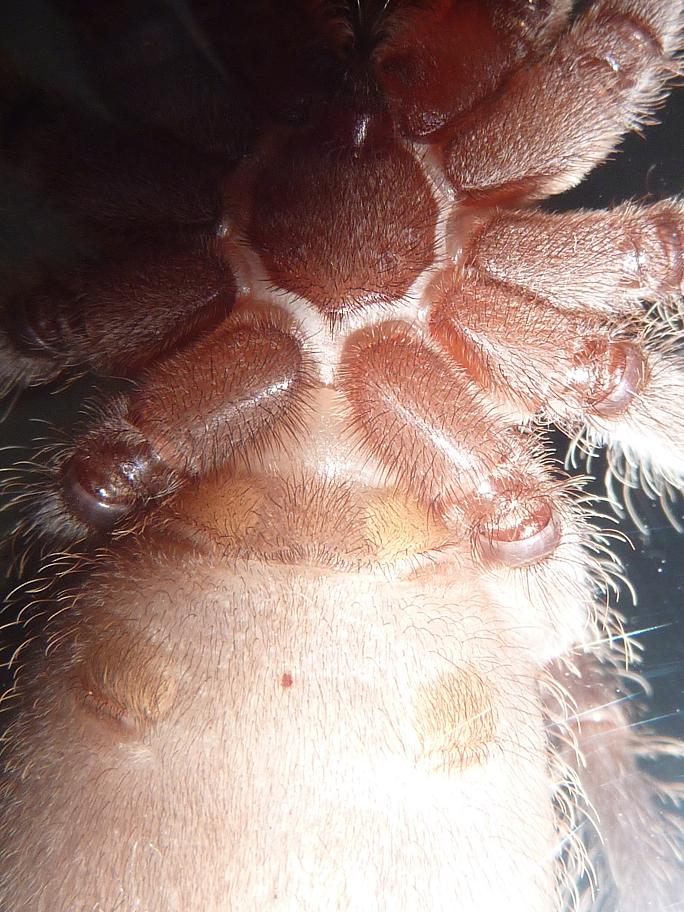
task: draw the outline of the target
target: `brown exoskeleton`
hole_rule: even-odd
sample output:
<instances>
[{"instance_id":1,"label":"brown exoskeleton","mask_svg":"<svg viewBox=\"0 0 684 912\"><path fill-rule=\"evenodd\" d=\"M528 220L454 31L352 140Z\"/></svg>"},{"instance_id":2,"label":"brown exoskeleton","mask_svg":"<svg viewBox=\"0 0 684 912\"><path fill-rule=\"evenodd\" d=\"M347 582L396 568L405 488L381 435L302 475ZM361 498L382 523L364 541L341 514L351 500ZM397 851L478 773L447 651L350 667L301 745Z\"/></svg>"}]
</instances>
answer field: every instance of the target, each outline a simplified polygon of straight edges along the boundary
<instances>
[{"instance_id":1,"label":"brown exoskeleton","mask_svg":"<svg viewBox=\"0 0 684 912\"><path fill-rule=\"evenodd\" d=\"M18 107L6 126L8 160L88 244L78 267L34 270L3 301L0 375L9 385L36 385L85 370L132 378L68 444L44 455L40 481L18 495L27 506L17 535L58 553L26 591L39 595L27 641L15 654L2 790L0 905L7 912L390 910L661 912L678 907L684 888L679 786L657 781L639 760L653 754L681 762L682 744L643 730L630 707L631 647L611 598L621 576L607 524L579 482L565 476L547 441L551 423L585 450L605 444L614 478L659 494L682 487L684 373L676 347L683 268L684 208L676 199L559 214L538 203L576 184L654 111L680 70L682 0L599 0L574 7L568 0L196 3L181 16L113 1L96 8L63 0L94 105L88 114L47 92Z\"/></svg>"}]
</instances>

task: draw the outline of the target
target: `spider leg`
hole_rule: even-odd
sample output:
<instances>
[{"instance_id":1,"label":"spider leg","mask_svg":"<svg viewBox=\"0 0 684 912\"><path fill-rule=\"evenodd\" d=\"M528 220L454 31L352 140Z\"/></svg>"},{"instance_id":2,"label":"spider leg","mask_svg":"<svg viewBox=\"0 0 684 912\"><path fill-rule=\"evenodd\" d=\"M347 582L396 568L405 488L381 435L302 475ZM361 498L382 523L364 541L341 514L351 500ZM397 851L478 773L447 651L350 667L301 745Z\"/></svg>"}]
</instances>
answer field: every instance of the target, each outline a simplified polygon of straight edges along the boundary
<instances>
[{"instance_id":1,"label":"spider leg","mask_svg":"<svg viewBox=\"0 0 684 912\"><path fill-rule=\"evenodd\" d=\"M497 215L482 226L462 254L461 268L439 276L429 291L432 334L451 355L494 399L518 410L522 420L541 414L573 435L583 426L592 442L611 445L610 459L631 485L641 477L658 494L665 483L682 488L684 417L680 405L684 381L684 369L674 347L672 328L659 326L658 319L643 312L640 299L660 300L681 292L684 273L682 263L682 204L668 200L639 209L627 204L611 211L555 215L536 212ZM561 257L559 245L574 251L573 259Z\"/></svg>"},{"instance_id":2,"label":"spider leg","mask_svg":"<svg viewBox=\"0 0 684 912\"><path fill-rule=\"evenodd\" d=\"M604 586L609 568L591 554L596 535L582 511L573 507L563 491L564 483L546 471L544 454L537 450L505 420L494 413L469 378L426 341L414 336L408 325L392 323L361 331L347 341L343 356L340 382L351 406L350 421L365 453L370 453L386 468L393 482L435 511L451 529L460 547L469 547L487 582L515 615L514 626L530 635L541 630L540 655L550 657L582 637L587 618L594 613L596 591Z\"/></svg>"},{"instance_id":3,"label":"spider leg","mask_svg":"<svg viewBox=\"0 0 684 912\"><path fill-rule=\"evenodd\" d=\"M451 137L442 144L446 176L461 200L499 203L538 199L570 188L612 152L625 132L647 122L654 108L664 99L668 82L678 73L684 5L656 0L600 0L589 7L559 40L550 54L517 71L506 85L506 90L475 107L465 119L452 125Z\"/></svg>"},{"instance_id":4,"label":"spider leg","mask_svg":"<svg viewBox=\"0 0 684 912\"><path fill-rule=\"evenodd\" d=\"M434 0L426 4L402 3L385 25L383 40L374 55L374 61L385 95L403 134L412 140L433 142L438 137L448 133L451 124L500 88L531 54L546 53L566 25L572 4L566 0L558 0L540 5L518 0L495 2L484 0Z\"/></svg>"},{"instance_id":5,"label":"spider leg","mask_svg":"<svg viewBox=\"0 0 684 912\"><path fill-rule=\"evenodd\" d=\"M140 128L146 131L158 131L221 161L224 167L234 164L245 154L253 139L254 104L228 65L213 53L201 23L179 9L172 16L154 4L131 5L125 8L116 2L109 10L106 3L96 6L83 5L71 22L79 42L80 60L85 76L117 123ZM217 30L226 28L224 22L211 24L213 39Z\"/></svg>"},{"instance_id":6,"label":"spider leg","mask_svg":"<svg viewBox=\"0 0 684 912\"><path fill-rule=\"evenodd\" d=\"M212 328L226 317L235 297L235 282L229 267L215 252L210 240L171 238L137 242L119 256L89 266L76 277L44 284L8 301L4 310L5 355L2 366L3 380L39 383L66 369L86 366L94 370L111 374L133 375L170 348L177 348L190 337Z\"/></svg>"},{"instance_id":7,"label":"spider leg","mask_svg":"<svg viewBox=\"0 0 684 912\"><path fill-rule=\"evenodd\" d=\"M560 726L576 749L570 751L569 761L581 778L590 813L581 825L588 848L602 909L618 908L623 912L641 912L645 909L675 909L681 898L681 885L673 883L671 859L681 859L684 851L684 824L674 809L683 799L681 784L660 782L645 769L640 761L650 759L682 758L682 744L673 739L659 738L635 726L632 709L636 692L634 674L627 676L610 661L602 661L589 651L550 665L551 675L570 698L572 710L568 717L566 709L560 713ZM634 859L641 857L652 859L648 865L634 866Z\"/></svg>"},{"instance_id":8,"label":"spider leg","mask_svg":"<svg viewBox=\"0 0 684 912\"><path fill-rule=\"evenodd\" d=\"M609 317L634 312L637 302L660 299L671 294L680 294L684 288L684 203L670 199L643 206L628 203L608 210L549 213L534 209L515 212L500 212L484 221L464 241L459 212L453 217L448 239L452 254L464 272L509 288L512 294L530 293L561 309L591 312Z\"/></svg>"},{"instance_id":9,"label":"spider leg","mask_svg":"<svg viewBox=\"0 0 684 912\"><path fill-rule=\"evenodd\" d=\"M76 114L65 106L41 105L27 113L5 138L3 157L17 169L17 177L67 215L81 231L86 244L107 250L133 231L138 232L172 228L201 229L217 225L222 209L220 182L223 169L212 159L161 131L133 129L102 119Z\"/></svg>"},{"instance_id":10,"label":"spider leg","mask_svg":"<svg viewBox=\"0 0 684 912\"><path fill-rule=\"evenodd\" d=\"M66 541L129 526L189 481L236 462L256 459L265 445L277 446L295 431L301 418L308 381L307 370L300 343L283 316L236 315L183 350L155 364L139 378L137 391L112 403L97 425L76 440L53 467L52 492L39 506L39 525Z\"/></svg>"},{"instance_id":11,"label":"spider leg","mask_svg":"<svg viewBox=\"0 0 684 912\"><path fill-rule=\"evenodd\" d=\"M62 103L43 99L24 106L3 125L3 158L19 187L47 202L73 232L76 248L68 259L82 259L80 272L37 249L16 285L7 291L0 307L1 386L47 381L66 369L87 367L102 372L132 375L153 358L217 323L231 306L237 287L231 270L217 252L231 206L223 200L222 182L235 164L228 155L220 159L178 140L162 123L143 127L75 111Z\"/></svg>"}]
</instances>

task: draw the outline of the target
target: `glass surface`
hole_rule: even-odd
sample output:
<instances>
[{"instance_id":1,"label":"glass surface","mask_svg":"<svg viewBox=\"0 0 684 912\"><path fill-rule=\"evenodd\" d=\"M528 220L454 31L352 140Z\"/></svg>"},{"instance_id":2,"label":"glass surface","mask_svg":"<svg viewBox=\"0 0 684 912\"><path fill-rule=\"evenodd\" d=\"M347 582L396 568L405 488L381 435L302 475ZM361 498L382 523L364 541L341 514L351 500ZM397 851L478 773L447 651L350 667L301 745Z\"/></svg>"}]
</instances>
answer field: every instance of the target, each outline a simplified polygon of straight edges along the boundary
<instances>
[{"instance_id":1,"label":"glass surface","mask_svg":"<svg viewBox=\"0 0 684 912\"><path fill-rule=\"evenodd\" d=\"M640 525L626 514L618 525L635 546L617 545L639 600L633 607L626 592L620 601L629 630L637 631L644 648L643 674L653 689L647 720L662 733L684 738L684 535L677 532L659 505L637 491L633 498ZM659 114L663 125L647 128L643 136L631 135L611 161L594 171L579 187L544 204L554 210L604 207L630 199L657 199L684 192L682 153L684 146L684 90L678 90ZM85 377L65 388L62 382L7 398L0 406L0 413L5 416L0 428L0 463L4 467L32 456L41 438L52 438L48 424L65 431L76 422L83 397L93 391L92 381ZM26 198L0 170L0 281L6 284L38 245L44 254L51 249L60 260L74 254L59 219L36 210L34 199ZM56 79L75 94L82 90L70 58L49 42L32 58L37 80ZM0 556L5 571L0 584L5 597L17 583L12 546L6 537L16 521L16 511L10 508L0 514L0 537L4 542ZM13 53L22 45L21 28L8 31L6 19L21 6L8 1L0 15L0 53ZM37 2L22 5L27 20L50 16L48 5ZM673 518L684 526L684 505L680 497L672 505ZM684 777L681 763L671 759L672 769L658 771L665 776ZM558 435L558 453L564 453L564 443ZM604 491L601 479L594 485L597 493ZM595 462L594 470L601 475L601 463ZM83 103L90 103L86 92Z\"/></svg>"}]
</instances>

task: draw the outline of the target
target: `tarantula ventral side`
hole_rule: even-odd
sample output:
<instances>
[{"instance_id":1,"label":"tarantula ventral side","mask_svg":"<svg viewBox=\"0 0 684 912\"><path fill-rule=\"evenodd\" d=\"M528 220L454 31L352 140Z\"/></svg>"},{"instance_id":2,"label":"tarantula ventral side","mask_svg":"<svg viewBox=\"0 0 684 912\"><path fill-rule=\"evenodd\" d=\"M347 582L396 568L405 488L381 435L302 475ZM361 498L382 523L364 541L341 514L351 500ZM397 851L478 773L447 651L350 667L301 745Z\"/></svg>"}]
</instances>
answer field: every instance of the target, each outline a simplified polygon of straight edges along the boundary
<instances>
[{"instance_id":1,"label":"tarantula ventral side","mask_svg":"<svg viewBox=\"0 0 684 912\"><path fill-rule=\"evenodd\" d=\"M377 912L536 912L673 910L683 903L681 787L654 776L642 758L684 756L684 746L637 725L632 698L641 685L613 598L621 576L609 523L581 480L565 475L547 436L554 425L580 454L606 446L614 492L642 485L655 496L684 487L684 367L675 343L680 336L684 206L679 200L558 213L537 204L577 183L612 152L625 132L647 123L681 68L683 0L198 0L193 3L56 0L51 16L73 69L38 86L5 46L2 73L2 166L61 220L60 251L25 264L1 297L0 380L7 391L92 372L111 376L114 390L67 443L51 446L5 486L21 514L14 536L17 553L44 561L19 591L21 642L12 656L0 810L0 908L6 912Z\"/></svg>"}]
</instances>

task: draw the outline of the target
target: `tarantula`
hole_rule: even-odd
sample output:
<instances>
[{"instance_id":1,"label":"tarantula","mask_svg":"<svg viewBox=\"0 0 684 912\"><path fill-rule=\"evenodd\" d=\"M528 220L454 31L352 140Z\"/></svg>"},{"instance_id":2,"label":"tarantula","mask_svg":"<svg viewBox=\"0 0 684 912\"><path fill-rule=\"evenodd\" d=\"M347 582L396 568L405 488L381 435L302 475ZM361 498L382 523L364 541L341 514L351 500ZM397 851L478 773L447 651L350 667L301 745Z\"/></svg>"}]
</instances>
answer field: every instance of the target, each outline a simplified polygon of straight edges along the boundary
<instances>
[{"instance_id":1,"label":"tarantula","mask_svg":"<svg viewBox=\"0 0 684 912\"><path fill-rule=\"evenodd\" d=\"M4 912L304 910L474 910L639 912L677 908L683 894L681 788L652 777L640 758L684 756L684 745L635 727L630 702L640 684L612 597L621 577L608 526L580 480L565 476L548 439L550 425L567 435L578 453L606 446L613 480L657 494L684 487L684 372L678 351L684 206L677 200L558 214L537 204L577 183L613 151L623 134L648 122L681 67L684 0L387 0L147 4L61 2L57 6L79 78L35 91L5 59L4 162L62 218L71 253L25 270L3 297L0 376L8 391L90 371L123 379L78 435L41 453L39 471L8 484L24 514L16 530L18 548L37 548L45 566L23 589L25 635L14 655L2 783L0 905Z\"/></svg>"}]
</instances>

